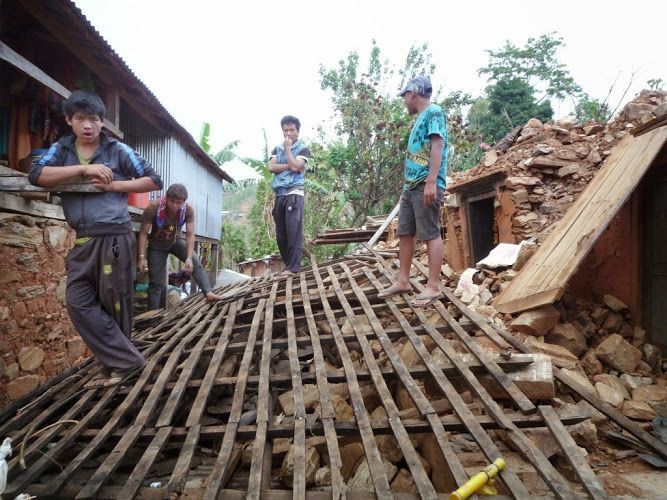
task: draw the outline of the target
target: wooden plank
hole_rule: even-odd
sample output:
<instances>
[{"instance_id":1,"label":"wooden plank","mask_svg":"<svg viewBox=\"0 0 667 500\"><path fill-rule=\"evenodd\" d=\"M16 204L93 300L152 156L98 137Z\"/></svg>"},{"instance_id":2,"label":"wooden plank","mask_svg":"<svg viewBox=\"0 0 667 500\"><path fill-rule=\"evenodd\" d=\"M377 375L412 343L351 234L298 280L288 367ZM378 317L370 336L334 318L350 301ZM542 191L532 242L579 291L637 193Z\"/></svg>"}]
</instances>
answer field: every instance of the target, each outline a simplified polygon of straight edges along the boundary
<instances>
[{"instance_id":1,"label":"wooden plank","mask_svg":"<svg viewBox=\"0 0 667 500\"><path fill-rule=\"evenodd\" d=\"M416 451L404 427L398 414L398 409L382 376L369 342L364 335L358 335L358 342L361 347L366 365L371 373L374 385L382 404L385 409L395 437L411 472L416 486L422 498L435 498L436 494ZM409 375L403 362L384 335L381 324L351 273L350 269L344 263L340 265L366 313L369 321L403 384L422 414L426 415L435 413L427 399L417 386L415 381ZM329 273L334 289L337 293L355 333L359 333L363 331L357 316L352 314L349 304L344 296L335 272L329 267Z\"/></svg>"},{"instance_id":2,"label":"wooden plank","mask_svg":"<svg viewBox=\"0 0 667 500\"><path fill-rule=\"evenodd\" d=\"M198 425L203 414L211 391L214 385L214 381L225 355L228 346L232 328L235 321L238 302L231 302L227 315L225 325L216 345L210 362L203 380L196 397L192 405L185 425L188 427Z\"/></svg>"},{"instance_id":3,"label":"wooden plank","mask_svg":"<svg viewBox=\"0 0 667 500\"><path fill-rule=\"evenodd\" d=\"M264 319L263 346L259 363L259 370L260 380L258 388L257 405L257 433L254 441L248 486L248 499L259 499L262 491L262 475L265 463L264 457L268 450L270 456L270 443L267 439L267 431L271 418L273 406L273 400L269 391L269 381L271 357L271 341L273 329L273 308L278 288L279 282L275 281L271 289L271 293L266 305ZM305 460L305 434L304 436L304 462ZM303 469L305 472L305 463Z\"/></svg>"},{"instance_id":4,"label":"wooden plank","mask_svg":"<svg viewBox=\"0 0 667 500\"><path fill-rule=\"evenodd\" d=\"M416 415L406 415L401 411L404 426L410 435L431 432L432 427L428 420L433 414L427 416L427 420L418 420ZM540 415L526 415L519 413L508 413L507 416L517 428L524 429L544 427L544 421ZM447 432L469 432L466 426L457 415L436 416ZM230 425L221 424L201 427L201 436L208 440L213 439L222 439L229 434L228 430ZM293 434L293 424L289 423L271 424L267 432L269 439L282 438L291 438ZM339 436L359 436L359 429L356 422L336 422L334 430ZM237 426L236 437L241 441L253 440L257 432L256 425ZM490 415L472 416L482 428L488 430L500 428L499 424ZM393 434L393 430L389 425L388 421L374 421L372 425L373 432L378 435ZM580 413L561 418L564 425L573 425L591 419L589 414ZM191 428L173 427L171 435L172 441L177 442L187 438ZM308 427L308 432L313 436L326 436L326 430L322 422L316 422ZM89 428L78 436L83 440L93 439L100 429ZM143 440L149 440L154 437L158 429L154 428L145 428L140 437ZM116 429L110 437L120 439L125 434L126 429Z\"/></svg>"},{"instance_id":5,"label":"wooden plank","mask_svg":"<svg viewBox=\"0 0 667 500\"><path fill-rule=\"evenodd\" d=\"M150 444L147 448L126 482L118 497L120 498L134 498L142 484L146 476L169 437L172 429L171 427L161 427Z\"/></svg>"},{"instance_id":6,"label":"wooden plank","mask_svg":"<svg viewBox=\"0 0 667 500\"><path fill-rule=\"evenodd\" d=\"M539 405L539 411L551 433L561 448L564 455L570 464L574 472L580 480L584 488L592 499L607 499L608 497L602 485L590 467L587 460L582 453L579 447L563 425L555 411L551 406L543 405Z\"/></svg>"},{"instance_id":7,"label":"wooden plank","mask_svg":"<svg viewBox=\"0 0 667 500\"><path fill-rule=\"evenodd\" d=\"M90 193L100 193L104 191L91 183L80 182L62 183L52 186L46 187L31 185L27 177L0 177L0 192L67 192Z\"/></svg>"},{"instance_id":8,"label":"wooden plank","mask_svg":"<svg viewBox=\"0 0 667 500\"><path fill-rule=\"evenodd\" d=\"M305 499L306 489L305 440L305 420L306 414L301 377L301 369L298 355L296 339L296 329L292 304L293 295L292 291L293 277L290 276L287 280L285 288L285 304L287 315L288 355L290 366L291 381L293 397L294 419L293 454L294 459L293 474L293 499ZM269 378L268 372L265 377Z\"/></svg>"},{"instance_id":9,"label":"wooden plank","mask_svg":"<svg viewBox=\"0 0 667 500\"><path fill-rule=\"evenodd\" d=\"M175 466L173 470L166 488L168 493L179 495L184 491L187 479L196 447L199 440L201 425L195 425L189 428L183 445L181 449Z\"/></svg>"},{"instance_id":10,"label":"wooden plank","mask_svg":"<svg viewBox=\"0 0 667 500\"><path fill-rule=\"evenodd\" d=\"M466 431L470 433L490 462L503 457L495 444L469 409L458 392L439 367L434 363L430 354L407 320L392 301L388 299L387 304L390 310L405 331L417 352L426 364L436 383L452 406L455 413L465 427ZM460 486L467 480L467 476L460 465L457 465L458 460L452 452L451 445L445 442L439 442L440 448L448 463L456 482ZM417 315L431 337L440 347L446 355L459 359L450 344L426 319L420 310L416 310ZM528 496L528 492L514 471L506 470L500 473L500 478L517 499ZM369 273L369 278L378 291L383 288L377 279ZM458 371L462 374L461 363L454 363ZM406 299L408 294L403 294Z\"/></svg>"},{"instance_id":11,"label":"wooden plank","mask_svg":"<svg viewBox=\"0 0 667 500\"><path fill-rule=\"evenodd\" d=\"M493 306L503 313L517 312L529 306L543 305L550 302L538 303L534 300L527 302L533 295L562 289L587 253L635 188L667 139L667 128L662 127L639 137L626 136L616 147L601 169L540 248L531 258L522 271L499 296ZM554 294L544 295L543 300L551 300Z\"/></svg>"},{"instance_id":12,"label":"wooden plank","mask_svg":"<svg viewBox=\"0 0 667 500\"><path fill-rule=\"evenodd\" d=\"M368 464L376 493L380 498L389 498L391 494L390 486L383 467L382 462L372 430L370 419L363 400L353 364L348 350L337 322L327 298L324 284L315 260L311 258L311 262L319 293L328 321L333 333L346 376L351 401Z\"/></svg>"},{"instance_id":13,"label":"wooden plank","mask_svg":"<svg viewBox=\"0 0 667 500\"><path fill-rule=\"evenodd\" d=\"M254 353L254 346L261 319L264 314L264 307L267 299L260 299L259 306L256 310L253 319L245 352L238 370L239 374L235 389L232 407L223 441L213 469L208 479L205 491L202 496L203 499L213 500L217 499L219 490L224 487L223 480L231 466L231 460L236 434L239 426L239 422L243 407L249 369Z\"/></svg>"},{"instance_id":14,"label":"wooden plank","mask_svg":"<svg viewBox=\"0 0 667 500\"><path fill-rule=\"evenodd\" d=\"M185 392L187 383L188 383L200 359L203 349L214 334L228 311L230 305L225 305L218 309L214 303L208 316L215 316L206 331L201 337L183 365L178 380L170 393L169 398L163 407L155 427L163 427L170 426L173 416L177 410L181 400ZM215 314L214 311L220 311Z\"/></svg>"},{"instance_id":15,"label":"wooden plank","mask_svg":"<svg viewBox=\"0 0 667 500\"><path fill-rule=\"evenodd\" d=\"M25 198L10 193L0 192L0 208L8 211L48 218L58 220L65 220L64 212L61 206L34 200L26 200Z\"/></svg>"}]
</instances>

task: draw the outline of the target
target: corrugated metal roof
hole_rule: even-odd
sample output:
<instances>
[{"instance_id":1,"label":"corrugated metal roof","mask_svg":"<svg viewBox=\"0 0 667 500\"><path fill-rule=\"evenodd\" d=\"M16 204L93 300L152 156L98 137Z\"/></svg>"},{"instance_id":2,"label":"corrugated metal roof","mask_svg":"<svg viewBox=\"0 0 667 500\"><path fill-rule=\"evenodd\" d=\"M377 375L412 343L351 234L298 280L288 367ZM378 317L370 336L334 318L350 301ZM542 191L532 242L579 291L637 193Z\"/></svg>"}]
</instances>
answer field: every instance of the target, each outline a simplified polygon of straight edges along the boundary
<instances>
[{"instance_id":1,"label":"corrugated metal roof","mask_svg":"<svg viewBox=\"0 0 667 500\"><path fill-rule=\"evenodd\" d=\"M99 60L100 56L111 59L110 63L121 70L117 77L122 80L126 80L133 89L137 89L148 102L173 130L169 131L205 166L222 179L231 182L235 182L199 145L189 132L181 125L177 121L161 103L152 92L136 75L95 28L73 1L67 0L44 0L39 2L39 6L49 12L56 20L64 15L68 16L78 21L83 29L87 30L86 42L97 46L98 52L95 56ZM31 6L34 2L22 1L28 11L37 16Z\"/></svg>"}]
</instances>

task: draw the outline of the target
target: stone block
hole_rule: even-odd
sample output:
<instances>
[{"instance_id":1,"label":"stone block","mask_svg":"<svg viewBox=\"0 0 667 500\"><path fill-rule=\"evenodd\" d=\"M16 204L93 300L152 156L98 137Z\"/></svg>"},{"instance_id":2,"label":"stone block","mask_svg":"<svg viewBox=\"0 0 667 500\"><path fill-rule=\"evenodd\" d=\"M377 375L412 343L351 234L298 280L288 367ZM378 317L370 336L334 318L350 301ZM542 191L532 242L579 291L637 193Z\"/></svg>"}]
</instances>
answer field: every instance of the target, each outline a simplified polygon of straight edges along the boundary
<instances>
[{"instance_id":1,"label":"stone block","mask_svg":"<svg viewBox=\"0 0 667 500\"><path fill-rule=\"evenodd\" d=\"M33 371L39 368L44 360L45 354L44 350L39 347L33 346L21 348L18 356L18 360L21 370L26 371Z\"/></svg>"},{"instance_id":2,"label":"stone block","mask_svg":"<svg viewBox=\"0 0 667 500\"><path fill-rule=\"evenodd\" d=\"M510 326L514 330L536 336L541 336L545 334L556 325L560 317L560 313L552 304L524 312L511 322Z\"/></svg>"},{"instance_id":3,"label":"stone block","mask_svg":"<svg viewBox=\"0 0 667 500\"><path fill-rule=\"evenodd\" d=\"M39 383L39 376L35 374L31 374L17 378L6 384L5 389L9 398L12 400L18 399L36 389Z\"/></svg>"},{"instance_id":4,"label":"stone block","mask_svg":"<svg viewBox=\"0 0 667 500\"><path fill-rule=\"evenodd\" d=\"M612 334L599 344L596 350L596 355L605 363L615 369L625 373L633 373L641 359L641 352L635 347L626 341L619 334Z\"/></svg>"}]
</instances>

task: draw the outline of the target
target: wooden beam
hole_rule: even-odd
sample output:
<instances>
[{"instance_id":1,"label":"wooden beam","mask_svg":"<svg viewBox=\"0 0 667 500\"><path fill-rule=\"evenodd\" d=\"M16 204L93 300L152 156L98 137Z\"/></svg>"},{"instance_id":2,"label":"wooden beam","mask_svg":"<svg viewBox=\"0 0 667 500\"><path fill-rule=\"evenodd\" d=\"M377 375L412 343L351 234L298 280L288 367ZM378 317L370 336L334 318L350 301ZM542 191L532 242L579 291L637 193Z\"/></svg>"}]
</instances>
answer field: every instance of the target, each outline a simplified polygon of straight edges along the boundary
<instances>
[{"instance_id":1,"label":"wooden beam","mask_svg":"<svg viewBox=\"0 0 667 500\"><path fill-rule=\"evenodd\" d=\"M16 195L0 191L0 209L6 210L19 213L32 215L59 220L65 220L64 213L61 206L39 201L32 201Z\"/></svg>"},{"instance_id":2,"label":"wooden beam","mask_svg":"<svg viewBox=\"0 0 667 500\"><path fill-rule=\"evenodd\" d=\"M35 65L12 49L6 44L0 40L0 58L35 80L58 94L67 100L72 92ZM113 123L104 118L103 125L106 130L119 139L123 139L124 135L122 131Z\"/></svg>"}]
</instances>

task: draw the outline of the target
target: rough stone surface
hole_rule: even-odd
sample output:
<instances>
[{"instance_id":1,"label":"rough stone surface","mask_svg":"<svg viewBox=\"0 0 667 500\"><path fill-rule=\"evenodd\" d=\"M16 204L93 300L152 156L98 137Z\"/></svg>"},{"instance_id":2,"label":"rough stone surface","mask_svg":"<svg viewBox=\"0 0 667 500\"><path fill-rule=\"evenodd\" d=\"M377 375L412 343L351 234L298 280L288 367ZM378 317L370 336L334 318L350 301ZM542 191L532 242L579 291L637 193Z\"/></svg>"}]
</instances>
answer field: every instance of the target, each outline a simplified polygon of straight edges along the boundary
<instances>
[{"instance_id":1,"label":"rough stone surface","mask_svg":"<svg viewBox=\"0 0 667 500\"><path fill-rule=\"evenodd\" d=\"M549 305L525 312L512 321L510 325L512 329L535 336L541 336L545 334L556 325L560 317L560 312L553 306Z\"/></svg>"},{"instance_id":2,"label":"rough stone surface","mask_svg":"<svg viewBox=\"0 0 667 500\"><path fill-rule=\"evenodd\" d=\"M364 459L358 467L353 477L347 482L348 491L372 491L374 489L369 467L368 462ZM397 471L397 467L387 460L383 460L382 462L387 478L391 483Z\"/></svg>"},{"instance_id":3,"label":"rough stone surface","mask_svg":"<svg viewBox=\"0 0 667 500\"><path fill-rule=\"evenodd\" d=\"M86 352L86 346L82 338L77 336L78 337L73 337L67 340L66 343L68 356L70 360L74 361L80 357L84 356Z\"/></svg>"},{"instance_id":4,"label":"rough stone surface","mask_svg":"<svg viewBox=\"0 0 667 500\"><path fill-rule=\"evenodd\" d=\"M654 418L658 416L654 409L648 404L643 402L633 401L625 401L622 408L622 411L624 415L630 418L638 420L649 421L653 420Z\"/></svg>"},{"instance_id":5,"label":"rough stone surface","mask_svg":"<svg viewBox=\"0 0 667 500\"><path fill-rule=\"evenodd\" d=\"M306 484L309 485L314 483L316 473L320 467L320 457L316 449L311 446L307 446L305 452L306 478ZM292 446L284 458L280 471L279 477L286 486L290 488L293 486L294 464L294 447Z\"/></svg>"},{"instance_id":6,"label":"rough stone surface","mask_svg":"<svg viewBox=\"0 0 667 500\"><path fill-rule=\"evenodd\" d=\"M19 351L18 359L21 370L26 371L33 371L39 368L44 360L45 354L44 350L39 347L31 346L33 347L24 347Z\"/></svg>"},{"instance_id":7,"label":"rough stone surface","mask_svg":"<svg viewBox=\"0 0 667 500\"><path fill-rule=\"evenodd\" d=\"M35 374L31 374L16 378L7 384L6 383L5 389L10 400L16 400L37 388L39 381L39 376Z\"/></svg>"},{"instance_id":8,"label":"rough stone surface","mask_svg":"<svg viewBox=\"0 0 667 500\"><path fill-rule=\"evenodd\" d=\"M545 341L566 348L576 356L580 356L587 348L587 344L584 335L578 327L571 323L564 323L555 325L553 328L545 337Z\"/></svg>"},{"instance_id":9,"label":"rough stone surface","mask_svg":"<svg viewBox=\"0 0 667 500\"><path fill-rule=\"evenodd\" d=\"M618 312L622 310L627 309L627 305L612 295L607 294L603 296L603 301L612 311Z\"/></svg>"},{"instance_id":10,"label":"rough stone surface","mask_svg":"<svg viewBox=\"0 0 667 500\"><path fill-rule=\"evenodd\" d=\"M660 366L662 359L662 354L661 350L657 345L647 343L642 345L640 349L644 360L649 364L653 370L657 370Z\"/></svg>"},{"instance_id":11,"label":"rough stone surface","mask_svg":"<svg viewBox=\"0 0 667 500\"><path fill-rule=\"evenodd\" d=\"M605 339L596 349L596 355L605 363L615 369L625 373L632 373L640 362L641 358L641 353L638 349L627 342L619 334L612 334Z\"/></svg>"},{"instance_id":12,"label":"rough stone surface","mask_svg":"<svg viewBox=\"0 0 667 500\"><path fill-rule=\"evenodd\" d=\"M47 226L44 231L44 239L46 244L51 248L58 248L63 246L66 240L68 233L67 228L60 226L53 225L51 226Z\"/></svg>"},{"instance_id":13,"label":"rough stone surface","mask_svg":"<svg viewBox=\"0 0 667 500\"><path fill-rule=\"evenodd\" d=\"M659 385L652 385L648 386L641 386L634 390L632 394L632 400L642 402L660 402L667 401L667 386Z\"/></svg>"},{"instance_id":14,"label":"rough stone surface","mask_svg":"<svg viewBox=\"0 0 667 500\"><path fill-rule=\"evenodd\" d=\"M41 285L35 285L31 286L22 287L17 289L17 295L24 299L33 299L42 295L45 293L45 287Z\"/></svg>"},{"instance_id":15,"label":"rough stone surface","mask_svg":"<svg viewBox=\"0 0 667 500\"><path fill-rule=\"evenodd\" d=\"M390 486L392 492L401 493L408 493L417 494L418 492L417 486L412 478L412 476L408 470L401 468L391 483Z\"/></svg>"},{"instance_id":16,"label":"rough stone surface","mask_svg":"<svg viewBox=\"0 0 667 500\"><path fill-rule=\"evenodd\" d=\"M624 398L623 394L618 391L614 388L604 383L599 382L595 384L595 388L597 391L600 398L604 401L617 408L620 408L624 402Z\"/></svg>"},{"instance_id":17,"label":"rough stone surface","mask_svg":"<svg viewBox=\"0 0 667 500\"><path fill-rule=\"evenodd\" d=\"M582 356L580 364L582 368L583 368L587 375L592 376L600 374L603 372L603 366L597 357L594 349L590 349Z\"/></svg>"}]
</instances>

